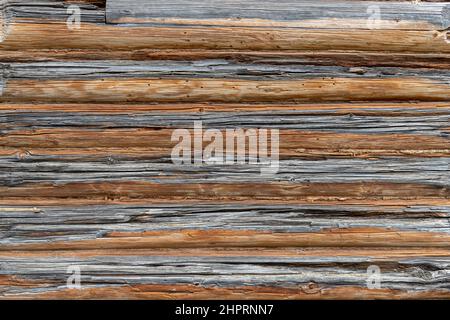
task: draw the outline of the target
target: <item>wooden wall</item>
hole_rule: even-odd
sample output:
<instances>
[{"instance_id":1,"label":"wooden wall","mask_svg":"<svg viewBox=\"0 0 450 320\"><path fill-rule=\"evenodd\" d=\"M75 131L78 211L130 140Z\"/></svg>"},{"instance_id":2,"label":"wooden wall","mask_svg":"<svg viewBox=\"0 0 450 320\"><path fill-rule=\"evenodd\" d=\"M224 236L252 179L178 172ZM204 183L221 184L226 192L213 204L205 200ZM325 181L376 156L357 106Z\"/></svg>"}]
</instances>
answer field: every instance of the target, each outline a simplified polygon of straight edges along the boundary
<instances>
[{"instance_id":1,"label":"wooden wall","mask_svg":"<svg viewBox=\"0 0 450 320\"><path fill-rule=\"evenodd\" d=\"M0 104L0 299L108 298L133 299L373 299L450 298L450 28L450 3L446 2L245 0L130 0L28 1L13 0L0 2L3 40L0 44L1 89ZM266 177L253 165L176 165L170 159L173 129L188 128L201 119L205 128L272 128L280 130L280 168L275 176ZM81 267L81 290L66 287L68 266ZM81 7L81 28L68 28L68 5ZM374 265L381 269L380 288L368 288L368 267ZM378 8L381 20L372 19Z\"/></svg>"}]
</instances>

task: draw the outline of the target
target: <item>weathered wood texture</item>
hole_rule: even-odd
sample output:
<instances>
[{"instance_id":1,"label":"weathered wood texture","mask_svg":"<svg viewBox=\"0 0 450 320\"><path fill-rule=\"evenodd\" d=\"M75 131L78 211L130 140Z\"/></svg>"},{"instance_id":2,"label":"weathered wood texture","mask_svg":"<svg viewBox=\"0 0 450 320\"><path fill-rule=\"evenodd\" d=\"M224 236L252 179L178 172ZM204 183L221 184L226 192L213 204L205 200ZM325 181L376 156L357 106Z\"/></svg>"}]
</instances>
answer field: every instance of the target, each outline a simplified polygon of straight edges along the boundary
<instances>
[{"instance_id":1,"label":"weathered wood texture","mask_svg":"<svg viewBox=\"0 0 450 320\"><path fill-rule=\"evenodd\" d=\"M449 41L450 3L439 1L415 3L391 1L239 1L135 0L25 1L1 1L2 35L0 45L0 299L82 299L105 298L128 299L409 299L450 298L450 46ZM170 157L175 143L170 139L175 129L187 129L193 134L194 121L201 121L204 129L258 128L279 129L279 171L270 176L261 174L259 164L174 164ZM81 267L81 289L71 289L66 286L68 266ZM80 29L68 28L69 4L81 7ZM375 265L381 269L380 288L369 288L367 267ZM380 9L380 21L370 20L374 9Z\"/></svg>"},{"instance_id":2,"label":"weathered wood texture","mask_svg":"<svg viewBox=\"0 0 450 320\"><path fill-rule=\"evenodd\" d=\"M449 54L448 38L449 12L448 3L422 3L422 4L379 2L380 18L372 24L371 11L367 11L372 2L334 2L321 5L308 1L282 1L279 5L281 10L274 10L268 2L260 1L268 10L255 8L251 2L216 1L217 6L202 4L201 8L196 3L184 0L167 2L133 1L106 1L106 9L96 8L90 2L82 6L82 20L86 21L80 29L67 29L64 5L59 1L43 1L41 6L29 5L31 1L22 1L18 7L17 1L6 1L5 17L12 16L3 23L8 31L0 48L7 50L41 49L88 49L129 51L133 50L166 49L250 50L254 51L269 50L347 50L408 52ZM116 24L114 18L128 15L132 18L137 11L155 18L159 23L131 24ZM329 4L336 10L324 10ZM312 8L306 16L304 7ZM148 10L139 10L139 7L155 8ZM197 16L203 10L205 19ZM182 16L186 16L190 23L186 24ZM282 20L292 15L292 20ZM123 6L127 12L123 13ZM248 15L251 19L244 19ZM258 14L264 15L258 18Z\"/></svg>"},{"instance_id":3,"label":"weathered wood texture","mask_svg":"<svg viewBox=\"0 0 450 320\"><path fill-rule=\"evenodd\" d=\"M199 0L192 0L188 2L183 0L111 0L106 2L106 22L111 23L138 23L170 25L168 24L183 25L265 27L311 28L340 29L366 29L370 28L367 18L370 11L367 7L376 6L382 14L382 19L376 27L388 29L437 30L446 30L450 25L450 19L447 13L450 8L446 2L417 4L409 2L340 1L323 1L319 2L286 0L278 1L275 8L271 0L249 0L244 2L229 0L210 0L206 2Z\"/></svg>"}]
</instances>

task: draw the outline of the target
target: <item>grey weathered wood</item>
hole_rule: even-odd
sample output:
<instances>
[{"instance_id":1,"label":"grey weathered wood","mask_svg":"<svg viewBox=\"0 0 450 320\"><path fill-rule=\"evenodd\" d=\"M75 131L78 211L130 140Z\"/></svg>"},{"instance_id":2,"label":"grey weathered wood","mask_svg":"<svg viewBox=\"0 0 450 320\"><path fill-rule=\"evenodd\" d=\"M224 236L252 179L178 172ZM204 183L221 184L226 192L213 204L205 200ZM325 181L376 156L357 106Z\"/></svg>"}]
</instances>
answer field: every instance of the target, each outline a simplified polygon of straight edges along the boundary
<instances>
[{"instance_id":1,"label":"grey weathered wood","mask_svg":"<svg viewBox=\"0 0 450 320\"><path fill-rule=\"evenodd\" d=\"M388 107L375 109L368 106L357 110L368 113L363 115L339 112L339 108L325 110L321 109L313 110L289 110L290 106L286 105L285 110L275 111L207 112L198 113L186 112L168 113L163 111L130 113L124 105L123 111L115 114L104 114L84 112L48 112L33 110L30 105L30 110L0 110L0 132L6 134L25 129L68 128L104 129L109 128L138 128L142 127L161 128L181 128L192 127L195 121L202 121L202 125L206 128L233 128L237 127L254 128L271 128L344 133L397 133L445 136L449 134L447 129L450 118L450 108L431 109L424 109L411 107L406 110ZM383 112L392 114L384 117Z\"/></svg>"},{"instance_id":2,"label":"grey weathered wood","mask_svg":"<svg viewBox=\"0 0 450 320\"><path fill-rule=\"evenodd\" d=\"M389 228L400 231L433 232L450 234L450 206L411 206L405 207L336 205L331 207L322 205L237 205L160 205L134 206L116 205L73 207L28 207L0 206L0 246L15 244L48 243L60 241L68 241L100 239L108 232L130 232L182 230L247 230L281 232L318 232L330 229L363 228Z\"/></svg>"},{"instance_id":3,"label":"grey weathered wood","mask_svg":"<svg viewBox=\"0 0 450 320\"><path fill-rule=\"evenodd\" d=\"M46 19L50 21L61 21L65 22L69 16L71 16L73 12L68 12L67 10L70 5L76 5L80 10L80 21L94 23L105 23L105 11L97 6L93 4L78 2L80 3L69 3L58 0L40 0L36 1L28 0L2 0L0 3L0 8L2 15L0 18L2 22L6 19L10 19L8 23L21 21L25 19L29 22L35 20L39 21L43 19Z\"/></svg>"},{"instance_id":4,"label":"grey weathered wood","mask_svg":"<svg viewBox=\"0 0 450 320\"><path fill-rule=\"evenodd\" d=\"M263 80L287 80L321 78L380 78L384 79L404 77L415 77L433 80L439 83L450 85L450 75L447 70L420 68L377 67L365 68L356 68L341 66L323 66L312 63L305 64L301 62L297 63L286 59L272 59L268 62L263 61L250 63L221 59L210 59L208 60L184 61L159 60L145 61L100 61L21 63L4 63L0 64L5 79L68 79L129 78L182 78L242 79Z\"/></svg>"},{"instance_id":5,"label":"grey weathered wood","mask_svg":"<svg viewBox=\"0 0 450 320\"><path fill-rule=\"evenodd\" d=\"M400 2L372 1L307 1L287 0L277 1L275 6L272 0L250 0L244 1L223 0L108 0L106 4L106 19L108 23L117 23L127 21L135 23L144 23L169 24L173 23L189 25L193 24L192 20L198 20L199 25L208 25L208 20L218 20L225 19L229 21L252 19L281 22L293 22L321 20L321 28L337 28L331 23L332 19L341 19L346 20L359 19L363 22L360 27L364 28L365 22L372 13L367 11L370 6L376 6L380 9L381 19L398 23L406 21L415 22L427 22L441 30L448 28L450 24L449 8L447 3L423 3L417 4L407 1ZM176 22L169 20L165 23L164 19L170 19L177 19ZM241 25L247 25L244 21Z\"/></svg>"}]
</instances>

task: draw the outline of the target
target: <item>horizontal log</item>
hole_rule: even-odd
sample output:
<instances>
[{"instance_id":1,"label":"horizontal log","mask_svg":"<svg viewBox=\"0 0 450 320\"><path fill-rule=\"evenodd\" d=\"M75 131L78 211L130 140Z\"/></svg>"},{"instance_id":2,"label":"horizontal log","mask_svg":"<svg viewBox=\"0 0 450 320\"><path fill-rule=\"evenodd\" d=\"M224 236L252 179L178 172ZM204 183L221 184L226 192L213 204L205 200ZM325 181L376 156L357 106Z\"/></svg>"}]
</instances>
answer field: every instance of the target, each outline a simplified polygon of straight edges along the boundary
<instances>
[{"instance_id":1,"label":"horizontal log","mask_svg":"<svg viewBox=\"0 0 450 320\"><path fill-rule=\"evenodd\" d=\"M368 68L356 68L341 66L324 66L313 64L306 64L299 61L274 58L268 61L258 61L246 62L221 59L215 59L188 61L154 60L150 61L100 61L16 63L6 63L2 65L4 78L13 80L18 79L41 80L62 79L60 80L107 79L153 78L162 79L210 79L269 80L273 81L278 80L323 79L347 78L354 79L368 79L381 78L385 79L410 78L428 79L444 84L449 84L450 78L447 71L423 68L374 67Z\"/></svg>"},{"instance_id":2,"label":"horizontal log","mask_svg":"<svg viewBox=\"0 0 450 320\"><path fill-rule=\"evenodd\" d=\"M82 61L86 62L98 60L124 60L133 61L156 60L189 61L219 59L238 62L255 63L261 63L279 65L287 64L329 66L358 67L391 67L448 69L450 65L450 55L446 54L420 53L409 53L354 51L349 50L345 51L330 50L324 51L295 51L291 50L275 51L213 50L201 50L197 49L185 50L166 50L144 49L136 50L129 48L123 50L107 51L95 49L69 50L65 49L57 50L48 50L44 49L36 50L22 50L18 51L0 50L0 61L9 63L14 62L49 62ZM364 69L353 69L358 73L364 73Z\"/></svg>"},{"instance_id":3,"label":"horizontal log","mask_svg":"<svg viewBox=\"0 0 450 320\"><path fill-rule=\"evenodd\" d=\"M437 203L444 204L449 203L450 192L448 187L411 183L366 182L350 183L288 183L284 182L262 183L216 183L168 184L139 181L130 181L112 182L108 181L99 183L69 183L65 184L39 183L24 184L16 187L0 186L0 204L10 205L19 202L25 205L50 205L54 203L92 204L115 203L162 203L183 201L188 202L196 201L201 202L221 202L228 203L238 201L250 203L310 203L315 201L330 202L336 202L361 203L380 200L402 200L411 204L433 204Z\"/></svg>"},{"instance_id":4,"label":"horizontal log","mask_svg":"<svg viewBox=\"0 0 450 320\"><path fill-rule=\"evenodd\" d=\"M384 262L396 260L413 259L425 259L430 257L439 258L445 258L449 256L450 249L443 247L331 247L276 247L272 248L252 247L211 247L207 248L183 248L183 251L176 248L160 248L134 249L131 256L158 257L171 257L175 258L192 257L211 257L222 258L231 257L235 258L244 257L264 258L277 257L281 260L285 258L298 258L311 263L318 260L322 257L334 257L336 261L343 260L366 261L371 258L373 262ZM114 257L118 259L123 256L130 256L130 251L127 249L108 249L96 248L98 249L77 250L0 250L0 258L4 261L11 258L30 259L36 259L53 258L58 259L73 258L88 259L98 257ZM18 209L25 211L27 210L36 212L36 208L21 208L15 207L8 210Z\"/></svg>"},{"instance_id":5,"label":"horizontal log","mask_svg":"<svg viewBox=\"0 0 450 320\"><path fill-rule=\"evenodd\" d=\"M205 103L179 104L136 105L94 104L87 105L63 104L0 104L0 129L3 134L30 129L70 128L75 129L84 128L88 129L139 128L181 128L192 127L195 121L202 121L203 127L219 129L235 127L293 129L306 131L371 134L381 133L386 134L393 133L442 136L448 135L450 114L450 103L378 103L318 104L210 104Z\"/></svg>"},{"instance_id":6,"label":"horizontal log","mask_svg":"<svg viewBox=\"0 0 450 320\"><path fill-rule=\"evenodd\" d=\"M286 111L291 112L295 111L301 114L320 115L324 114L372 116L416 116L421 115L430 116L447 114L450 107L450 102L386 102L376 103L353 102L349 103L299 104L287 103L252 104L238 103L199 103L147 104L87 104L69 103L65 104L13 103L0 103L0 112L5 116L9 114L18 115L25 115L32 113L37 117L41 114L59 113L63 112L68 118L71 114L98 115L120 115L133 114L137 116L148 113L157 113L161 115L182 114L186 116L195 114L199 117L205 112L215 113L219 116L229 113L248 112L256 113L267 111L277 112Z\"/></svg>"},{"instance_id":7,"label":"horizontal log","mask_svg":"<svg viewBox=\"0 0 450 320\"><path fill-rule=\"evenodd\" d=\"M241 102L309 102L370 101L448 101L450 96L450 85L433 80L408 77L385 79L331 78L296 80L277 80L269 81L201 78L193 79L157 79L153 78L133 79L64 80L8 80L3 89L2 102L50 102L69 103L76 101L83 103L93 102L98 103L126 103L134 102L141 103L194 102L228 102L232 103Z\"/></svg>"},{"instance_id":8,"label":"horizontal log","mask_svg":"<svg viewBox=\"0 0 450 320\"><path fill-rule=\"evenodd\" d=\"M6 50L55 49L69 49L74 50L85 49L110 50L187 49L228 50L233 49L241 51L278 50L345 50L407 52L444 54L450 52L447 44L449 19L447 3L423 3L418 5L407 2L335 2L332 10L324 10L324 4L306 1L284 2L278 5L289 10L264 10L247 2L238 5L252 7L252 10L236 10L243 16L250 15L248 19L233 19L236 15L229 11L229 4L223 1L218 2L213 12L203 3L202 8L206 8L205 17L186 26L186 21L179 20L184 24L177 25L177 14L189 16L199 7L188 1L152 3L143 7L141 2L126 2L116 0L108 2L106 11L95 2L79 4L81 9L81 29L68 28L66 21L71 14L66 11L70 2L56 1L43 1L39 3L10 1L4 7L4 21L6 26L0 49ZM137 25L124 24L114 25L105 23L105 17L133 13L140 6L139 14L154 14L160 23ZM376 27L370 27L371 15L367 11L371 4L380 7L380 20L375 21ZM171 5L178 9L181 2L183 10L171 10ZM325 6L333 6L332 2L327 2ZM274 16L274 20L270 20L270 15ZM296 20L291 22L289 17ZM309 10L302 10L306 6Z\"/></svg>"},{"instance_id":9,"label":"horizontal log","mask_svg":"<svg viewBox=\"0 0 450 320\"><path fill-rule=\"evenodd\" d=\"M201 116L203 112L215 112L218 116L222 113L253 112L274 111L272 112L289 111L294 111L304 114L313 114L318 115L325 114L375 116L411 116L424 115L428 116L437 115L445 115L450 108L450 102L386 102L376 103L352 102L350 103L299 104L285 103L253 104L237 103L199 103L149 104L83 104L74 103L62 104L43 104L35 103L31 104L23 103L0 103L0 110L4 115L11 114L21 114L26 115L31 112L37 116L41 113L60 112L64 112L66 116L73 114L81 113L87 115L97 114L98 115L112 115L136 113L136 116L147 113L174 114L181 113L185 115L194 114Z\"/></svg>"},{"instance_id":10,"label":"horizontal log","mask_svg":"<svg viewBox=\"0 0 450 320\"><path fill-rule=\"evenodd\" d=\"M309 283L293 288L283 288L263 286L256 287L240 286L222 288L215 286L208 286L201 288L195 285L130 285L98 286L88 287L83 290L66 289L62 287L51 289L46 292L41 289L49 286L47 282L38 286L34 292L14 292L5 294L4 299L104 299L165 299L184 299L221 300L225 299L234 300L275 300L284 299L299 300L322 299L338 299L342 300L361 299L448 299L449 295L446 289L415 291L408 290L372 289L356 286L344 286L333 288L328 286L318 287L313 283ZM28 283L27 281L13 276L10 281L14 283Z\"/></svg>"},{"instance_id":11,"label":"horizontal log","mask_svg":"<svg viewBox=\"0 0 450 320\"><path fill-rule=\"evenodd\" d=\"M206 2L199 0L108 0L106 4L106 23L140 23L162 25L220 26L261 27L318 28L340 29L347 28L356 29L361 28L365 29L374 28L441 30L448 28L450 24L449 8L446 3L425 3L417 4L409 2L341 1L318 1L303 0L299 1L289 0L278 1L275 8L271 0L250 0L243 2L228 0L210 0ZM374 22L370 20L375 8L379 14L379 21Z\"/></svg>"},{"instance_id":12,"label":"horizontal log","mask_svg":"<svg viewBox=\"0 0 450 320\"><path fill-rule=\"evenodd\" d=\"M57 241L49 242L44 240L40 241L37 240L23 243L8 243L1 246L1 250L71 250L99 248L104 249L126 249L161 248L222 247L301 247L305 246L314 247L353 247L357 246L366 247L397 247L449 247L450 236L444 233L401 231L395 229L373 228L348 228L344 230L325 230L320 232L290 233L243 231L215 230L202 231L194 230L172 231L157 231L126 233L116 233L106 234L103 238L82 240L76 238L69 241Z\"/></svg>"},{"instance_id":13,"label":"horizontal log","mask_svg":"<svg viewBox=\"0 0 450 320\"><path fill-rule=\"evenodd\" d=\"M360 50L420 53L435 53L445 54L449 53L450 49L446 41L447 33L442 31L384 30L344 30L302 29L276 28L268 31L262 28L240 27L185 27L169 28L169 27L106 25L84 23L80 29L68 29L66 23L41 23L12 22L7 36L0 46L1 50L48 49L87 49L110 50L171 49L246 50L258 51L267 50Z\"/></svg>"},{"instance_id":14,"label":"horizontal log","mask_svg":"<svg viewBox=\"0 0 450 320\"><path fill-rule=\"evenodd\" d=\"M203 164L200 171L198 165L190 164L173 164L169 159L130 161L78 161L61 157L29 157L24 161L19 161L15 158L0 158L0 184L11 187L29 183L43 183L50 182L55 184L72 183L99 183L107 181L129 181L136 180L157 183L207 183L211 181L218 183L258 183L283 182L300 183L304 182L315 183L343 183L364 181L369 182L411 183L428 184L438 186L450 186L450 175L448 168L450 161L450 157L431 159L417 158L399 159L393 158L374 160L351 159L303 160L281 160L277 166L277 171L269 176L260 174L264 165L258 164L243 164L223 165Z\"/></svg>"},{"instance_id":15,"label":"horizontal log","mask_svg":"<svg viewBox=\"0 0 450 320\"><path fill-rule=\"evenodd\" d=\"M129 129L108 129L100 130L78 129L53 129L25 130L19 130L0 136L1 149L0 154L11 156L15 155L20 159L25 159L34 155L48 155L93 156L110 157L118 160L125 159L129 156L142 159L160 157L170 157L171 152L176 143L170 140L174 129L153 129L149 128ZM448 138L429 135L399 134L360 134L320 132L312 132L296 130L281 130L279 136L280 143L279 150L281 158L306 156L313 157L331 157L335 156L346 157L409 156L439 157L449 156L450 144Z\"/></svg>"}]
</instances>

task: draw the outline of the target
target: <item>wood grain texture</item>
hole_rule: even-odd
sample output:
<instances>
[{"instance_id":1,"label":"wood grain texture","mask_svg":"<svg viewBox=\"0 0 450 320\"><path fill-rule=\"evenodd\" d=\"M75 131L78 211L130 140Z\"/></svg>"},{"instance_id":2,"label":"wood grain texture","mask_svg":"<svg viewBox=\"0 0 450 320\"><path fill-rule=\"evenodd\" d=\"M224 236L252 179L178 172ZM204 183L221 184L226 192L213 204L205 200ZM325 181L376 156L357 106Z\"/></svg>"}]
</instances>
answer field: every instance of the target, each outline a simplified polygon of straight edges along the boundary
<instances>
[{"instance_id":1,"label":"wood grain texture","mask_svg":"<svg viewBox=\"0 0 450 320\"><path fill-rule=\"evenodd\" d=\"M235 1L231 0L211 0L206 3L199 0L175 0L171 1L163 0L150 1L144 0L111 0L106 2L106 22L111 23L131 23L189 25L218 26L269 27L310 28L343 29L370 29L371 25L366 21L371 12L368 8L376 5L382 17L376 27L385 29L444 30L449 27L448 4L444 2L416 4L409 2L339 1L326 1L318 2L285 0L277 2L275 9L272 1L264 0Z\"/></svg>"},{"instance_id":2,"label":"wood grain texture","mask_svg":"<svg viewBox=\"0 0 450 320\"><path fill-rule=\"evenodd\" d=\"M449 1L425 1L418 4L400 1L246 1L128 0L18 1L1 1L0 85L0 299L450 299L450 86ZM262 175L260 164L175 164L171 159L173 130L184 129L194 135L194 121L201 121L204 129L217 129L223 134L232 129L279 129L279 170L272 175ZM81 9L80 29L67 28L68 7L75 4ZM67 288L68 267L79 266L81 273L81 289ZM381 270L380 289L368 287L368 267L376 265ZM372 6L380 8L380 19L375 27L369 20Z\"/></svg>"},{"instance_id":3,"label":"wood grain texture","mask_svg":"<svg viewBox=\"0 0 450 320\"><path fill-rule=\"evenodd\" d=\"M153 49L167 49L186 50L190 49L255 51L274 50L326 50L387 51L394 52L448 54L447 32L443 31L419 30L404 30L382 29L378 30L362 29L349 30L303 29L275 28L268 31L263 28L246 27L166 27L131 25L104 25L85 22L79 30L68 30L66 23L56 21L51 23L32 21L25 21L11 22L9 34L0 46L3 50L78 49L116 50L121 51Z\"/></svg>"}]
</instances>

